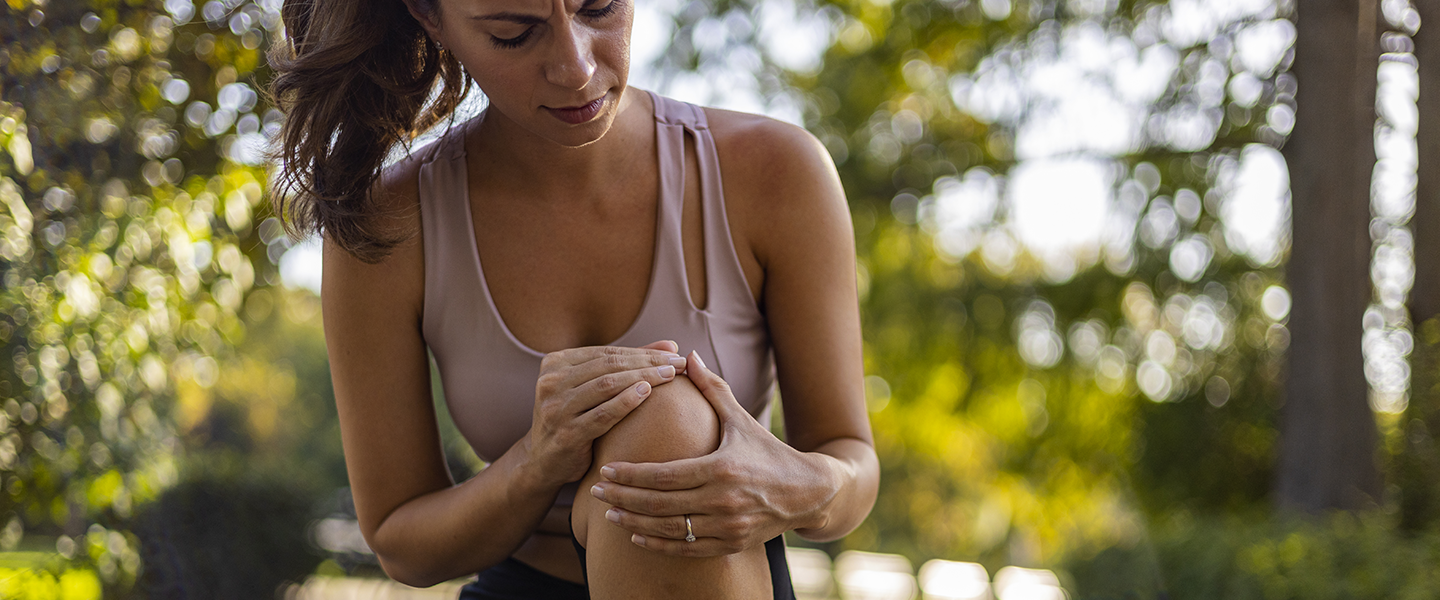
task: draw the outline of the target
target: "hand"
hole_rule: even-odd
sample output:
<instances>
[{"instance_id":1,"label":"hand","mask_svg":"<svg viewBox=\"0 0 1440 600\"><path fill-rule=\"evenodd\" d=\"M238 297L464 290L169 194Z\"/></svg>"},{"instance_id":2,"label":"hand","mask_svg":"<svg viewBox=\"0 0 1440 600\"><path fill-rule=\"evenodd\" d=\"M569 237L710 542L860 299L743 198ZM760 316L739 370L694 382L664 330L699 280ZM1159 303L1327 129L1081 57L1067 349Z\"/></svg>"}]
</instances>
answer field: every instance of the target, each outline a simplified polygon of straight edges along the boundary
<instances>
[{"instance_id":1,"label":"hand","mask_svg":"<svg viewBox=\"0 0 1440 600\"><path fill-rule=\"evenodd\" d=\"M824 463L781 442L749 414L736 400L727 383L708 369L693 351L686 373L714 408L721 422L721 443L715 452L702 457L659 463L611 463L601 468L602 479L591 492L611 506L605 517L633 534L632 541L653 551L680 556L715 556L737 553L761 544L788 530L823 526L822 509L839 490ZM688 514L697 541L684 542Z\"/></svg>"},{"instance_id":2,"label":"hand","mask_svg":"<svg viewBox=\"0 0 1440 600\"><path fill-rule=\"evenodd\" d=\"M675 353L678 348L672 341L660 341L638 348L607 346L568 349L547 354L542 361L537 384L532 426L525 441L530 462L539 482L555 487L581 479L591 466L593 441L607 432L648 397L652 387L672 380L686 365L686 359Z\"/></svg>"}]
</instances>

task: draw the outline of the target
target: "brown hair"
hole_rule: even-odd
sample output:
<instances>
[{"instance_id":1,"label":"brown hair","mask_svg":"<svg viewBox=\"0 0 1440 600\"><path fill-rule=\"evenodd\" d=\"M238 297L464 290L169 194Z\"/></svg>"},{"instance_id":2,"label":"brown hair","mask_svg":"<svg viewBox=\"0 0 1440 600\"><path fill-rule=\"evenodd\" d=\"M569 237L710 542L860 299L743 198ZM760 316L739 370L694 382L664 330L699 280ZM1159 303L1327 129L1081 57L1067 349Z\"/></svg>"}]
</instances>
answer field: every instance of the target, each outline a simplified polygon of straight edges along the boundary
<instances>
[{"instance_id":1,"label":"brown hair","mask_svg":"<svg viewBox=\"0 0 1440 600\"><path fill-rule=\"evenodd\" d=\"M469 90L470 82L456 58L433 41L407 9L404 0L285 0L281 14L288 39L273 46L268 59L276 74L270 86L271 97L286 116L274 155L282 168L271 187L273 208L293 237L319 233L362 261L378 263L398 244L414 233L378 225L379 208L372 194L386 156L397 143L406 143L450 115ZM438 17L438 0L409 0L418 12ZM429 103L438 79L443 84Z\"/></svg>"}]
</instances>

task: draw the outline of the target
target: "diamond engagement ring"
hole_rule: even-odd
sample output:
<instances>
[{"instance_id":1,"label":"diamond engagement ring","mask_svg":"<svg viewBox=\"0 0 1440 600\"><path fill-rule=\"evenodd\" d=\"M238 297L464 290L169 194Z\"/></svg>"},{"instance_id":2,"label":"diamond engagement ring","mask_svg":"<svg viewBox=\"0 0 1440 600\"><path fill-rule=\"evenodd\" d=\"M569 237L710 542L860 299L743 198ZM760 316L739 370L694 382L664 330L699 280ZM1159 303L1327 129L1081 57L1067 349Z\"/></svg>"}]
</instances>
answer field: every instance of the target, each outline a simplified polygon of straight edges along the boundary
<instances>
[{"instance_id":1,"label":"diamond engagement ring","mask_svg":"<svg viewBox=\"0 0 1440 600\"><path fill-rule=\"evenodd\" d=\"M697 539L693 532L693 528L689 514L684 516L687 534L683 541L689 542L693 542Z\"/></svg>"}]
</instances>

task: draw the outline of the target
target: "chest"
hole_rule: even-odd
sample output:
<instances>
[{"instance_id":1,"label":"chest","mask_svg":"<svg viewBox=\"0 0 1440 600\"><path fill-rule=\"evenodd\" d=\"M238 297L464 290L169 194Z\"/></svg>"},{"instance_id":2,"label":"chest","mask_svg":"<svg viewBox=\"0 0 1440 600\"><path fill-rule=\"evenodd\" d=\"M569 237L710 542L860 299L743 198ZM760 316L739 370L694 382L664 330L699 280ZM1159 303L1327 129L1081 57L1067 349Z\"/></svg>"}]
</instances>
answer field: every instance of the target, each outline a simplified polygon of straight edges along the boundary
<instances>
[{"instance_id":1,"label":"chest","mask_svg":"<svg viewBox=\"0 0 1440 600\"><path fill-rule=\"evenodd\" d=\"M602 190L574 190L571 197L537 197L520 191L502 192L488 186L485 177L472 177L469 192L476 247L491 299L506 328L523 344L542 353L579 346L608 345L623 335L638 318L657 277L675 276L656 271L660 183L659 167L652 162L639 161ZM679 234L684 250L684 278L694 308L705 308L707 299L704 228L698 170L691 152L688 156Z\"/></svg>"}]
</instances>

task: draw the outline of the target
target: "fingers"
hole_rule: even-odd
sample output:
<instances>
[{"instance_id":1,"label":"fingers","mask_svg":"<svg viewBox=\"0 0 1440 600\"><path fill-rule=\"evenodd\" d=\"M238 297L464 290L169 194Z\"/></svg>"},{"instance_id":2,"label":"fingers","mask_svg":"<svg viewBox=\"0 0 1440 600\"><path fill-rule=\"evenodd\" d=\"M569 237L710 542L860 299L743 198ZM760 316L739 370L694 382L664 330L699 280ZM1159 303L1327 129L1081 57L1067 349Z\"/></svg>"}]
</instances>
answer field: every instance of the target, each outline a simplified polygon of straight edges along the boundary
<instances>
[{"instance_id":1,"label":"fingers","mask_svg":"<svg viewBox=\"0 0 1440 600\"><path fill-rule=\"evenodd\" d=\"M656 351L648 351L644 353L603 355L570 367L568 377L573 380L576 386L609 374L642 369L649 367L672 367L675 373L683 371L688 363L686 358L673 354Z\"/></svg>"},{"instance_id":2,"label":"fingers","mask_svg":"<svg viewBox=\"0 0 1440 600\"><path fill-rule=\"evenodd\" d=\"M737 542L724 541L717 538L697 537L695 542L634 534L631 539L632 542L649 550L669 555L688 557L708 557L735 554L745 550L744 545Z\"/></svg>"},{"instance_id":3,"label":"fingers","mask_svg":"<svg viewBox=\"0 0 1440 600\"><path fill-rule=\"evenodd\" d=\"M602 467L601 474L604 479L623 485L649 489L670 491L696 488L712 479L709 468L711 460L706 456L660 463L637 463L617 462L608 464Z\"/></svg>"},{"instance_id":4,"label":"fingers","mask_svg":"<svg viewBox=\"0 0 1440 600\"><path fill-rule=\"evenodd\" d=\"M595 439L606 433L617 423L640 405L652 390L652 385L645 381L639 381L615 397L596 406L579 418L580 428L584 433L587 439Z\"/></svg>"},{"instance_id":5,"label":"fingers","mask_svg":"<svg viewBox=\"0 0 1440 600\"><path fill-rule=\"evenodd\" d=\"M679 347L676 342L669 340L662 340L642 346L639 348L658 350L674 354L678 354Z\"/></svg>"},{"instance_id":6,"label":"fingers","mask_svg":"<svg viewBox=\"0 0 1440 600\"><path fill-rule=\"evenodd\" d=\"M687 358L688 367L686 374L710 403L723 422L741 416L751 418L735 398L728 384L705 365L696 351L692 351Z\"/></svg>"},{"instance_id":7,"label":"fingers","mask_svg":"<svg viewBox=\"0 0 1440 600\"><path fill-rule=\"evenodd\" d=\"M692 513L710 511L706 498L697 490L666 491L664 492L620 485L603 480L591 487L590 494L606 503L625 511L655 517L679 516Z\"/></svg>"},{"instance_id":8,"label":"fingers","mask_svg":"<svg viewBox=\"0 0 1440 600\"><path fill-rule=\"evenodd\" d=\"M677 354L678 348L673 341L660 341L638 348L619 346L594 346L566 349L546 354L543 360L547 363L555 363L562 366L571 366L586 363L596 359L611 356L669 354Z\"/></svg>"},{"instance_id":9,"label":"fingers","mask_svg":"<svg viewBox=\"0 0 1440 600\"><path fill-rule=\"evenodd\" d=\"M628 370L600 372L586 381L583 375L577 378L585 381L575 388L574 393L575 402L571 407L577 414L587 411L642 381L647 382L650 386L660 385L674 379L682 366L678 367L672 362L656 365L646 365L642 360L642 366ZM674 359L683 362L684 358L674 357Z\"/></svg>"},{"instance_id":10,"label":"fingers","mask_svg":"<svg viewBox=\"0 0 1440 600\"><path fill-rule=\"evenodd\" d=\"M655 517L633 513L616 508L609 508L605 514L607 520L628 531L645 536L675 539L684 539L687 534L685 515ZM705 517L701 515L691 515L691 522L694 527L704 531Z\"/></svg>"},{"instance_id":11,"label":"fingers","mask_svg":"<svg viewBox=\"0 0 1440 600\"><path fill-rule=\"evenodd\" d=\"M685 515L655 517L634 513L617 508L609 508L605 515L607 520L628 531L647 537L657 537L682 541L691 530L699 539L704 534L710 534L704 537L723 539L720 535L735 528L723 524L719 518L704 514L690 514L692 528L687 529Z\"/></svg>"}]
</instances>

